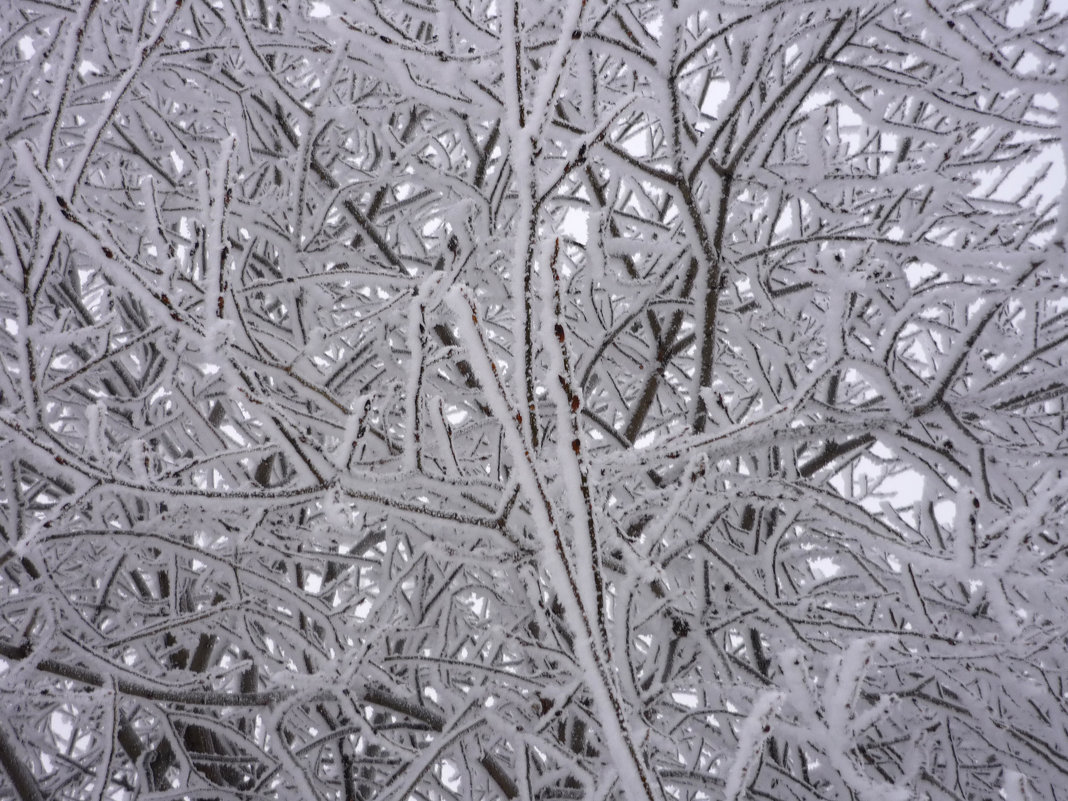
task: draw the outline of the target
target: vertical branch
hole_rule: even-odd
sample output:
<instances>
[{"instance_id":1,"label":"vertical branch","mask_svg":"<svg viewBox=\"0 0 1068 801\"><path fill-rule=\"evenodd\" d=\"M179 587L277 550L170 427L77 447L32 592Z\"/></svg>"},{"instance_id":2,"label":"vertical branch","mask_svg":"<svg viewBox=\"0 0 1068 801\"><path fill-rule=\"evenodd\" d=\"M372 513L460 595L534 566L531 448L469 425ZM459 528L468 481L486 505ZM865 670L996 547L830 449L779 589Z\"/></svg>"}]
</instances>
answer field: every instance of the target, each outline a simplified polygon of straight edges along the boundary
<instances>
[{"instance_id":1,"label":"vertical branch","mask_svg":"<svg viewBox=\"0 0 1068 801\"><path fill-rule=\"evenodd\" d=\"M510 145L510 163L515 177L518 206L516 216L512 265L512 298L515 320L514 338L516 363L513 368L517 397L525 401L522 431L532 448L538 448L538 443L533 366L533 321L532 280L537 232L536 181L534 171L535 143L528 126L523 93L523 60L519 0L513 0L512 14L502 13L502 32L505 54L505 71L514 70L514 80L506 79L507 122Z\"/></svg>"},{"instance_id":2,"label":"vertical branch","mask_svg":"<svg viewBox=\"0 0 1068 801\"><path fill-rule=\"evenodd\" d=\"M205 206L208 210L205 244L203 255L205 290L204 327L212 352L218 354L223 343L221 325L225 319L226 264L228 257L228 246L226 242L226 215L230 197L230 163L237 137L231 135L224 138L218 161L210 176L205 172L204 181L209 184L205 192Z\"/></svg>"},{"instance_id":3,"label":"vertical branch","mask_svg":"<svg viewBox=\"0 0 1068 801\"><path fill-rule=\"evenodd\" d=\"M419 296L418 287L409 307L407 334L409 355L408 378L405 401L406 432L402 467L405 471L414 472L422 470L422 461L420 439L420 416L419 412L422 399L422 385L425 367L424 350L426 342L425 321L426 304Z\"/></svg>"},{"instance_id":4,"label":"vertical branch","mask_svg":"<svg viewBox=\"0 0 1068 801\"><path fill-rule=\"evenodd\" d=\"M548 488L535 463L535 456L525 444L522 429L522 414L514 411L499 380L496 366L490 358L481 332L477 310L465 291L454 286L446 298L457 319L460 337L470 355L472 368L503 431L520 484L528 499L536 535L542 544L541 555L563 606L565 618L574 633L575 656L594 701L615 768L619 771L627 796L634 801L658 801L661 797L655 777L640 754L629 726L627 710L618 694L613 667L600 652L595 622L583 601L582 578L577 572L556 519L556 513L548 493Z\"/></svg>"},{"instance_id":5,"label":"vertical branch","mask_svg":"<svg viewBox=\"0 0 1068 801\"><path fill-rule=\"evenodd\" d=\"M105 725L101 726L101 737L104 741L103 747L104 753L96 767L96 801L104 801L106 792L110 782L116 742L119 736L119 716L118 694L115 677L109 676L106 681L107 686L106 693L107 701L105 715Z\"/></svg>"},{"instance_id":6,"label":"vertical branch","mask_svg":"<svg viewBox=\"0 0 1068 801\"><path fill-rule=\"evenodd\" d=\"M610 656L605 609L603 575L596 523L590 492L588 473L583 454L582 434L579 419L581 400L575 388L567 346L566 322L564 318L560 290L560 278L556 267L559 254L559 241L557 239L547 271L543 271L542 282L545 316L551 324L542 327L543 344L549 360L546 384L547 394L555 410L557 435L556 450L572 533L571 548L583 606L595 613L596 627L603 658L607 660Z\"/></svg>"},{"instance_id":7,"label":"vertical branch","mask_svg":"<svg viewBox=\"0 0 1068 801\"><path fill-rule=\"evenodd\" d=\"M704 220L692 186L685 177L680 176L680 189L700 251L696 284L698 294L695 300L696 332L698 339L697 359L692 392L693 413L692 424L695 433L704 433L707 424L708 414L702 390L711 387L716 339L716 329L721 279L721 254L732 186L731 175L718 176L714 178L716 201L711 236Z\"/></svg>"}]
</instances>

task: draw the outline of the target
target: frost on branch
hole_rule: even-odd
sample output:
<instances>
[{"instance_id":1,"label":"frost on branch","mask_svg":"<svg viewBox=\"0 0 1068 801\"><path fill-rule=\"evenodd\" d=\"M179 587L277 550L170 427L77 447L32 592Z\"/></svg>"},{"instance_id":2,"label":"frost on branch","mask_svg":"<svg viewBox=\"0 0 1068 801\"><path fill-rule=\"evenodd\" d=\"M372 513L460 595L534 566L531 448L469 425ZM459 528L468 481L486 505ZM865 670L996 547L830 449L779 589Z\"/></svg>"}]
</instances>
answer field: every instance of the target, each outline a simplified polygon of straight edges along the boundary
<instances>
[{"instance_id":1,"label":"frost on branch","mask_svg":"<svg viewBox=\"0 0 1068 801\"><path fill-rule=\"evenodd\" d=\"M1000 0L979 3L531 2L14 0L0 7L0 365L0 797L21 799L520 799L741 800L1053 798L1068 782L1066 603L1068 272L1065 238L1066 18L1054 3Z\"/></svg>"}]
</instances>

